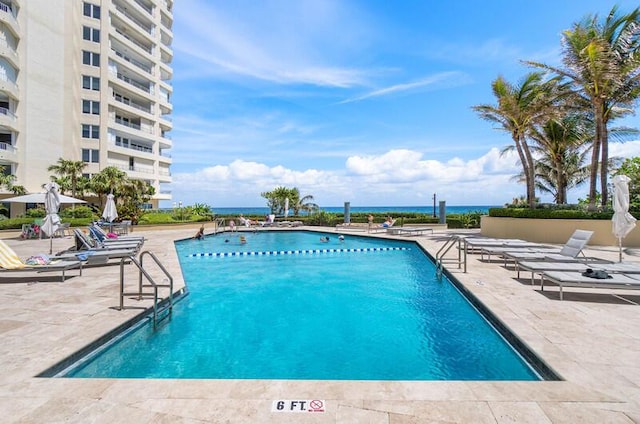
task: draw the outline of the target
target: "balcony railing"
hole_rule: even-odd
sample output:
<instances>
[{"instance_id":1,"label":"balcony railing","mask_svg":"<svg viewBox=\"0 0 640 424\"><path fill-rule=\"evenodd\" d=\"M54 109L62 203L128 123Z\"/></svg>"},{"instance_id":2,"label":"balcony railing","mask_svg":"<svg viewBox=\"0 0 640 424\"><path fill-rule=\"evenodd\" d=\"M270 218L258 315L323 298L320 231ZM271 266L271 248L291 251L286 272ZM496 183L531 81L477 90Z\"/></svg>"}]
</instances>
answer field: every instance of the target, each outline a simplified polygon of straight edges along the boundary
<instances>
[{"instance_id":1,"label":"balcony railing","mask_svg":"<svg viewBox=\"0 0 640 424\"><path fill-rule=\"evenodd\" d=\"M123 31L119 28L116 27L116 32L128 40L133 44L137 46L149 54L152 54L153 51L151 46L147 46L143 44L134 38L130 36Z\"/></svg>"},{"instance_id":2,"label":"balcony railing","mask_svg":"<svg viewBox=\"0 0 640 424\"><path fill-rule=\"evenodd\" d=\"M135 172L149 174L154 174L154 172L153 168L142 167L138 166L131 166L119 164L111 163L110 162L109 166L113 166L121 170Z\"/></svg>"},{"instance_id":3,"label":"balcony railing","mask_svg":"<svg viewBox=\"0 0 640 424\"><path fill-rule=\"evenodd\" d=\"M17 51L15 47L11 45L5 40L0 39L0 49L3 49L12 60L17 64L18 64L18 55Z\"/></svg>"},{"instance_id":4,"label":"balcony railing","mask_svg":"<svg viewBox=\"0 0 640 424\"><path fill-rule=\"evenodd\" d=\"M16 116L15 115L10 109L2 107L0 107L0 115L4 115L11 119L15 121L16 120Z\"/></svg>"},{"instance_id":5,"label":"balcony railing","mask_svg":"<svg viewBox=\"0 0 640 424\"><path fill-rule=\"evenodd\" d=\"M115 144L115 146L127 149L138 151L145 153L149 153L151 154L153 153L153 149L149 147L135 144L124 145L120 142L117 141L113 144Z\"/></svg>"},{"instance_id":6,"label":"balcony railing","mask_svg":"<svg viewBox=\"0 0 640 424\"><path fill-rule=\"evenodd\" d=\"M151 75L152 75L152 69L150 66L143 63L124 54L112 48L111 50L115 53L115 55L132 64L138 68L146 72Z\"/></svg>"},{"instance_id":7,"label":"balcony railing","mask_svg":"<svg viewBox=\"0 0 640 424\"><path fill-rule=\"evenodd\" d=\"M171 176L171 174L170 170L166 170L160 169L159 171L158 169L158 174L162 176Z\"/></svg>"},{"instance_id":8,"label":"balcony railing","mask_svg":"<svg viewBox=\"0 0 640 424\"><path fill-rule=\"evenodd\" d=\"M144 106L130 100L125 100L124 98L120 98L116 97L114 92L113 99L116 101L144 112L148 113L152 113L152 110L150 106Z\"/></svg>"},{"instance_id":9,"label":"balcony railing","mask_svg":"<svg viewBox=\"0 0 640 424\"><path fill-rule=\"evenodd\" d=\"M141 1L139 0L134 0L136 4L137 4L148 13L151 14L152 14L152 8Z\"/></svg>"},{"instance_id":10,"label":"balcony railing","mask_svg":"<svg viewBox=\"0 0 640 424\"><path fill-rule=\"evenodd\" d=\"M115 4L115 8L133 22L139 27L149 34L153 34L152 28L148 27L142 22L129 13L126 9L119 4Z\"/></svg>"},{"instance_id":11,"label":"balcony railing","mask_svg":"<svg viewBox=\"0 0 640 424\"><path fill-rule=\"evenodd\" d=\"M0 142L0 150L9 151L9 152L14 153L16 152L16 148L12 145L9 143L4 142Z\"/></svg>"},{"instance_id":12,"label":"balcony railing","mask_svg":"<svg viewBox=\"0 0 640 424\"><path fill-rule=\"evenodd\" d=\"M16 18L14 15L12 8L7 5L3 3L0 3L0 13L3 13L3 17L4 16L10 21L12 25L18 27L18 23Z\"/></svg>"},{"instance_id":13,"label":"balcony railing","mask_svg":"<svg viewBox=\"0 0 640 424\"><path fill-rule=\"evenodd\" d=\"M129 121L116 116L114 120L115 123L134 129L140 131L150 134L154 134L153 127L148 125L144 125L133 123Z\"/></svg>"},{"instance_id":14,"label":"balcony railing","mask_svg":"<svg viewBox=\"0 0 640 424\"><path fill-rule=\"evenodd\" d=\"M120 73L117 73L116 75L118 79L119 79L139 89L148 93L153 94L153 91L150 86L145 86L142 84Z\"/></svg>"}]
</instances>

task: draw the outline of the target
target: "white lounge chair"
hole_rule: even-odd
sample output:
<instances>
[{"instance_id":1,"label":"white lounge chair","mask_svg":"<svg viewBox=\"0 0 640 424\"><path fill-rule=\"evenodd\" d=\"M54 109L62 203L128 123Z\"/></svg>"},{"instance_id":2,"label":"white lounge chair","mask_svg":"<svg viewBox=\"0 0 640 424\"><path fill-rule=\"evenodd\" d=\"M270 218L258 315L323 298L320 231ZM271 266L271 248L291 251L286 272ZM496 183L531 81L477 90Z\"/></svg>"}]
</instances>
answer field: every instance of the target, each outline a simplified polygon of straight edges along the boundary
<instances>
[{"instance_id":1,"label":"white lounge chair","mask_svg":"<svg viewBox=\"0 0 640 424\"><path fill-rule=\"evenodd\" d=\"M19 257L4 241L0 240L0 276L6 273L21 272L61 272L62 281L64 282L66 278L66 270L79 268L79 275L82 276L82 263L77 260L61 260L55 259L45 264L33 265L28 264L21 260Z\"/></svg>"},{"instance_id":2,"label":"white lounge chair","mask_svg":"<svg viewBox=\"0 0 640 424\"><path fill-rule=\"evenodd\" d=\"M549 271L542 273L541 284L541 290L544 290L544 286L545 280L553 282L559 286L559 298L563 301L563 287L578 287L602 289L617 289L640 290L640 280L625 274L610 274L611 278L599 279L586 276L579 272Z\"/></svg>"},{"instance_id":3,"label":"white lounge chair","mask_svg":"<svg viewBox=\"0 0 640 424\"><path fill-rule=\"evenodd\" d=\"M583 255L583 251L593 234L593 231L581 230L575 230L571 237L557 253L551 253L545 250L520 252L514 251L509 251L502 253L505 261L510 260L514 261L517 269L517 261L523 261L542 260L564 262L573 262L580 261L584 262L593 261L603 261L598 258L589 258ZM578 258L581 254L582 258Z\"/></svg>"}]
</instances>

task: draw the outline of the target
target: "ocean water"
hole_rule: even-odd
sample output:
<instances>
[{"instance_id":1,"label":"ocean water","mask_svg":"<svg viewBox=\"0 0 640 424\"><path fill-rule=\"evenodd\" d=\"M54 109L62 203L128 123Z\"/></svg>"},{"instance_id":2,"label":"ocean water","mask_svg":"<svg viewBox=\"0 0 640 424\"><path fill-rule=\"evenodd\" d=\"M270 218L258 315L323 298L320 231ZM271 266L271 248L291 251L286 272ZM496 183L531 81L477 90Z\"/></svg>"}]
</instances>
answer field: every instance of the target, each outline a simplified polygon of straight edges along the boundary
<instances>
[{"instance_id":1,"label":"ocean water","mask_svg":"<svg viewBox=\"0 0 640 424\"><path fill-rule=\"evenodd\" d=\"M350 210L351 213L395 213L412 212L424 214L434 215L434 210L433 206L355 206L351 205ZM266 215L270 213L269 208L265 207L231 207L219 208L213 207L213 213L220 215L238 215L240 214L252 216L259 215ZM473 212L477 212L488 213L489 208L498 207L498 206L475 205L469 206L452 206L446 205L446 214L457 214ZM320 210L332 213L340 213L344 212L344 206L331 206L329 207L321 207ZM437 205L435 211L435 216L439 215L439 209Z\"/></svg>"}]
</instances>

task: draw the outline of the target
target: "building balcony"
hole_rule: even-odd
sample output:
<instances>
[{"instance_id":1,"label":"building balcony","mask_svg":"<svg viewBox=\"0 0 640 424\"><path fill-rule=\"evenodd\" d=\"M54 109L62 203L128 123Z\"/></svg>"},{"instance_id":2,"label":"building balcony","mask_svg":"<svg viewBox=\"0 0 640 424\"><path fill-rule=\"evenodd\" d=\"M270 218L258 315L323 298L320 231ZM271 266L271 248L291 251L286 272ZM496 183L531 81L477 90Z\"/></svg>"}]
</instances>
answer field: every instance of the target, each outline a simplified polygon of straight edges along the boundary
<instances>
[{"instance_id":1,"label":"building balcony","mask_svg":"<svg viewBox=\"0 0 640 424\"><path fill-rule=\"evenodd\" d=\"M19 98L19 92L18 87L16 83L11 81L2 79L0 77L0 92L3 92L15 99L18 100Z\"/></svg>"},{"instance_id":2,"label":"building balcony","mask_svg":"<svg viewBox=\"0 0 640 424\"><path fill-rule=\"evenodd\" d=\"M115 33L114 37L116 37L120 42L138 52L143 55L147 55L151 59L153 55L153 46L150 42L148 45L141 42L134 37L127 33L125 29L120 27L114 26Z\"/></svg>"},{"instance_id":3,"label":"building balcony","mask_svg":"<svg viewBox=\"0 0 640 424\"><path fill-rule=\"evenodd\" d=\"M20 28L17 20L13 12L12 8L3 3L0 3L0 21L6 24L16 38L19 39L20 37Z\"/></svg>"},{"instance_id":4,"label":"building balcony","mask_svg":"<svg viewBox=\"0 0 640 424\"><path fill-rule=\"evenodd\" d=\"M17 51L14 47L9 45L5 40L0 40L0 56L6 59L14 68L19 69L20 65Z\"/></svg>"},{"instance_id":5,"label":"building balcony","mask_svg":"<svg viewBox=\"0 0 640 424\"><path fill-rule=\"evenodd\" d=\"M10 163L18 163L17 150L13 145L4 142L0 142L0 162L5 164Z\"/></svg>"},{"instance_id":6,"label":"building balcony","mask_svg":"<svg viewBox=\"0 0 640 424\"><path fill-rule=\"evenodd\" d=\"M126 146L113 142L110 145L110 150L117 153L130 156L139 157L151 160L154 159L155 156L152 148L139 145L132 145Z\"/></svg>"},{"instance_id":7,"label":"building balcony","mask_svg":"<svg viewBox=\"0 0 640 424\"><path fill-rule=\"evenodd\" d=\"M14 113L10 110L6 108L0 107L0 126L6 127L13 131L18 132L18 127L17 118Z\"/></svg>"},{"instance_id":8,"label":"building balcony","mask_svg":"<svg viewBox=\"0 0 640 424\"><path fill-rule=\"evenodd\" d=\"M125 67L138 74L147 78L153 78L153 67L140 61L133 58L119 51L112 48L111 50L112 60L116 60L121 66Z\"/></svg>"},{"instance_id":9,"label":"building balcony","mask_svg":"<svg viewBox=\"0 0 640 424\"><path fill-rule=\"evenodd\" d=\"M130 166L115 162L108 162L108 166L112 166L126 172L129 176L134 177L141 179L149 179L149 177L155 175L155 170L151 167L135 166Z\"/></svg>"},{"instance_id":10,"label":"building balcony","mask_svg":"<svg viewBox=\"0 0 640 424\"><path fill-rule=\"evenodd\" d=\"M153 111L150 105L146 106L135 102L129 99L124 96L120 96L120 98L116 97L114 92L111 100L117 103L116 107L126 110L131 113L137 113L142 112L147 114L152 115Z\"/></svg>"},{"instance_id":11,"label":"building balcony","mask_svg":"<svg viewBox=\"0 0 640 424\"><path fill-rule=\"evenodd\" d=\"M145 23L141 20L128 11L125 7L117 3L116 2L115 7L116 13L124 20L130 23L132 27L138 29L142 33L143 33L151 38L154 34L153 26L151 24Z\"/></svg>"},{"instance_id":12,"label":"building balcony","mask_svg":"<svg viewBox=\"0 0 640 424\"><path fill-rule=\"evenodd\" d=\"M147 4L144 2L140 0L134 0L134 7L136 7L141 13L145 13L149 15L151 17L153 13L153 9L152 5Z\"/></svg>"},{"instance_id":13,"label":"building balcony","mask_svg":"<svg viewBox=\"0 0 640 424\"><path fill-rule=\"evenodd\" d=\"M118 80L123 82L127 87L136 89L134 91L141 92L145 94L154 94L153 88L149 85L145 85L119 72L114 75L114 73L110 71L110 75Z\"/></svg>"},{"instance_id":14,"label":"building balcony","mask_svg":"<svg viewBox=\"0 0 640 424\"><path fill-rule=\"evenodd\" d=\"M142 125L130 122L117 117L113 119L112 118L111 122L115 128L127 134L137 135L141 135L142 137L149 138L148 135L154 135L153 127L147 124Z\"/></svg>"}]
</instances>

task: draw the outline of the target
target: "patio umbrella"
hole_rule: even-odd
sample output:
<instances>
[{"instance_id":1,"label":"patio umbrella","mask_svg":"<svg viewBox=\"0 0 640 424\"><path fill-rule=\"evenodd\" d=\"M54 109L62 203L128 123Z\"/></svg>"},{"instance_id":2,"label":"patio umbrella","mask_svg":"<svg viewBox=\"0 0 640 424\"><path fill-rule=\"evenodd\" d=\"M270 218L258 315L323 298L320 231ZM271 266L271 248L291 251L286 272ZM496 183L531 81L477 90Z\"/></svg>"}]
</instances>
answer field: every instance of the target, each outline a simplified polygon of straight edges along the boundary
<instances>
[{"instance_id":1,"label":"patio umbrella","mask_svg":"<svg viewBox=\"0 0 640 424\"><path fill-rule=\"evenodd\" d=\"M104 210L102 214L103 219L104 219L110 223L110 232L112 229L112 223L118 216L116 205L114 199L113 193L107 194L107 201Z\"/></svg>"},{"instance_id":2,"label":"patio umbrella","mask_svg":"<svg viewBox=\"0 0 640 424\"><path fill-rule=\"evenodd\" d=\"M41 229L50 239L50 255L52 252L52 241L53 235L56 231L60 223L60 219L58 215L58 212L60 204L60 200L58 190L58 186L55 182L51 182L45 185L46 192L45 195L45 204L46 216L44 219Z\"/></svg>"},{"instance_id":3,"label":"patio umbrella","mask_svg":"<svg viewBox=\"0 0 640 424\"><path fill-rule=\"evenodd\" d=\"M289 201L288 196L286 199L285 197L284 213L284 217L287 218L289 213Z\"/></svg>"},{"instance_id":4,"label":"patio umbrella","mask_svg":"<svg viewBox=\"0 0 640 424\"><path fill-rule=\"evenodd\" d=\"M618 175L613 178L614 189L613 204L614 214L612 218L612 231L614 236L618 238L619 250L619 260L622 261L622 240L636 225L636 219L628 212L629 206L629 189L628 185L630 178L625 175Z\"/></svg>"},{"instance_id":5,"label":"patio umbrella","mask_svg":"<svg viewBox=\"0 0 640 424\"><path fill-rule=\"evenodd\" d=\"M13 203L45 203L46 191L41 193L35 193L13 197L4 199L0 199L0 203L4 202ZM67 204L86 203L86 201L72 197L59 194L58 193L58 197L60 201L60 204Z\"/></svg>"}]
</instances>

